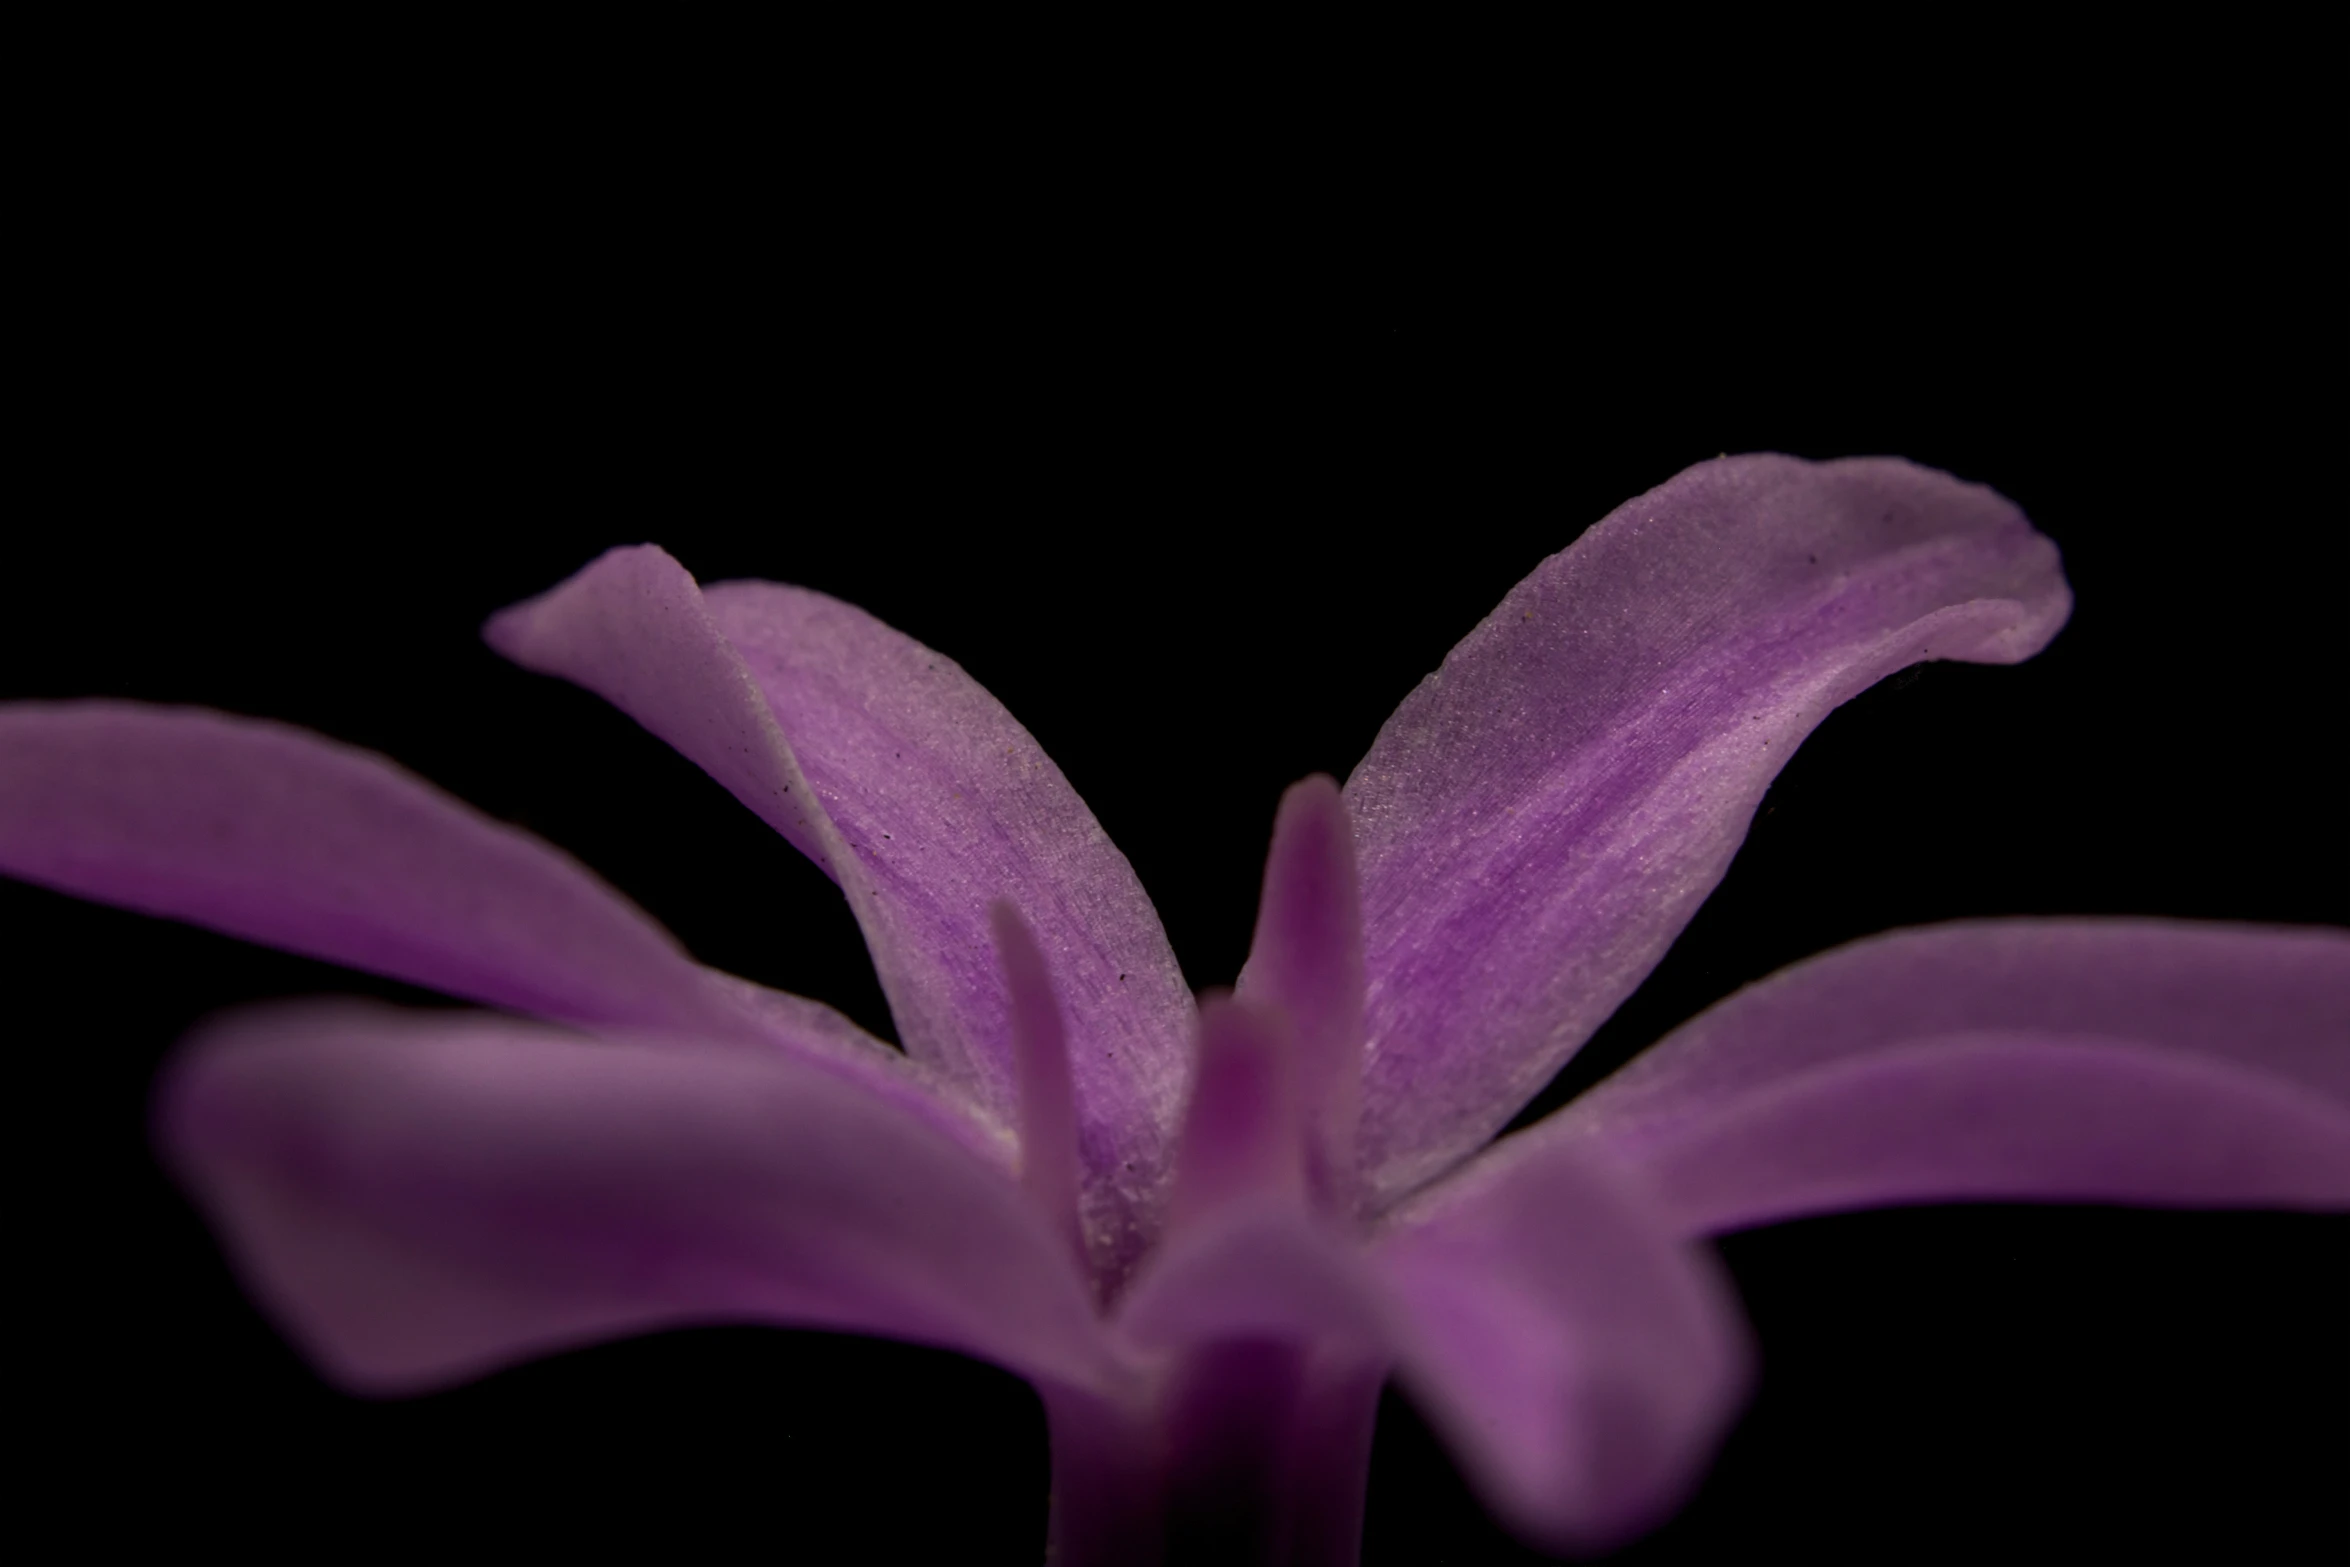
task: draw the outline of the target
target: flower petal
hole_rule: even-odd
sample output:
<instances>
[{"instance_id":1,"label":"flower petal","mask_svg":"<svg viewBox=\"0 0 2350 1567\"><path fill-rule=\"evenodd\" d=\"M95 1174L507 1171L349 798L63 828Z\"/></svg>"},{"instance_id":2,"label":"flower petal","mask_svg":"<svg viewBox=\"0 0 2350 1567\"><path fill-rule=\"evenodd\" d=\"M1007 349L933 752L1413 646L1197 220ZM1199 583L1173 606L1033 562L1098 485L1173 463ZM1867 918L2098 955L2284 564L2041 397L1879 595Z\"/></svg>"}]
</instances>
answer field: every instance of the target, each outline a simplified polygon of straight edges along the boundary
<instances>
[{"instance_id":1,"label":"flower petal","mask_svg":"<svg viewBox=\"0 0 2350 1567\"><path fill-rule=\"evenodd\" d=\"M379 756L282 725L197 710L90 701L0 708L0 871L73 894L195 924L502 1007L562 1020L741 1037L754 1026L737 999L644 914L558 849L482 815Z\"/></svg>"},{"instance_id":2,"label":"flower petal","mask_svg":"<svg viewBox=\"0 0 2350 1567\"><path fill-rule=\"evenodd\" d=\"M1395 1336L1391 1309L1352 1243L1330 1226L1316 1221L1293 1200L1270 1199L1233 1205L1169 1238L1143 1265L1119 1310L1117 1325L1129 1344L1146 1351L1164 1352L1234 1339L1274 1340L1368 1354L1382 1350Z\"/></svg>"},{"instance_id":3,"label":"flower petal","mask_svg":"<svg viewBox=\"0 0 2350 1567\"><path fill-rule=\"evenodd\" d=\"M1904 1203L1995 1200L2350 1209L2350 1108L2293 1093L2274 1079L2183 1054L2086 1036L1975 1034L1933 1040L1817 1068L1626 1148L1626 1159L1652 1181L1684 1234L1712 1234L1806 1215Z\"/></svg>"},{"instance_id":4,"label":"flower petal","mask_svg":"<svg viewBox=\"0 0 2350 1567\"><path fill-rule=\"evenodd\" d=\"M1130 868L1058 770L1003 708L954 664L852 607L809 591L753 581L715 585L705 596L676 562L652 547L612 551L548 594L500 614L486 630L493 645L522 664L595 689L698 762L830 872L860 919L907 1052L951 1074L1001 1120L1017 1113L1009 1000L989 928L988 906L1000 897L1014 904L1049 960L1070 1029L1089 1250L1106 1276L1119 1276L1142 1251L1163 1193L1173 1124L1181 1104L1192 1004L1160 925Z\"/></svg>"},{"instance_id":5,"label":"flower petal","mask_svg":"<svg viewBox=\"0 0 2350 1567\"><path fill-rule=\"evenodd\" d=\"M1524 1534L1557 1546L1614 1544L1661 1520L1695 1483L1744 1394L1749 1356L1736 1305L1709 1254L1678 1241L1645 1190L1582 1149L1519 1138L1387 1216L1369 1252L1286 1193L1262 1192L1174 1230L1140 1270L1115 1319L1122 1342L1180 1367L1234 1346L1277 1345L1371 1370L1391 1363L1449 1441L1487 1502Z\"/></svg>"},{"instance_id":6,"label":"flower petal","mask_svg":"<svg viewBox=\"0 0 2350 1567\"><path fill-rule=\"evenodd\" d=\"M886 1100L1010 1177L1020 1166L1020 1147L1012 1129L971 1103L944 1075L870 1034L836 1010L803 997L769 989L712 969L704 971L736 992L760 1021L764 1042L782 1048L794 1061L856 1085L868 1094Z\"/></svg>"},{"instance_id":7,"label":"flower petal","mask_svg":"<svg viewBox=\"0 0 2350 1567\"><path fill-rule=\"evenodd\" d=\"M1619 509L1522 581L1400 706L1345 786L1361 860L1369 980L1367 1061L1358 1159L1376 1195L1392 1200L1470 1153L1498 1130L1650 970L1724 872L1766 787L1798 742L1835 706L1901 666L1925 658L2014 663L2039 650L2063 623L2070 601L2053 546L1995 493L1892 458L1813 464L1767 454L1705 462Z\"/></svg>"},{"instance_id":8,"label":"flower petal","mask_svg":"<svg viewBox=\"0 0 2350 1567\"><path fill-rule=\"evenodd\" d=\"M1713 1232L1804 1214L1889 1203L2009 1198L2217 1206L2350 1207L2350 935L2324 929L2272 929L2179 922L2014 920L1955 924L1881 935L1812 959L1739 992L1671 1035L1526 1136L1598 1145L1649 1174L1687 1234Z\"/></svg>"},{"instance_id":9,"label":"flower petal","mask_svg":"<svg viewBox=\"0 0 2350 1567\"><path fill-rule=\"evenodd\" d=\"M201 711L107 701L0 707L0 871L72 894L194 924L515 1011L583 1025L652 1030L775 1048L880 1095L1007 1169L1012 1158L1005 1128L960 1100L939 1078L829 1009L696 965L652 919L557 848L477 812L382 757L286 725Z\"/></svg>"},{"instance_id":10,"label":"flower petal","mask_svg":"<svg viewBox=\"0 0 2350 1567\"><path fill-rule=\"evenodd\" d=\"M1080 1272L1012 1180L857 1088L774 1056L591 1039L485 1014L416 1014L364 1003L305 1003L237 1013L201 1028L167 1071L157 1099L157 1137L168 1161L220 1229L253 1291L332 1379L356 1390L398 1393L459 1380L515 1360L613 1336L682 1324L753 1321L874 1333L962 1350L1025 1374L1099 1386L1110 1365Z\"/></svg>"},{"instance_id":11,"label":"flower petal","mask_svg":"<svg viewBox=\"0 0 2350 1567\"><path fill-rule=\"evenodd\" d=\"M1587 1550L1621 1542L1665 1518L1694 1487L1743 1399L1749 1377L1749 1345L1733 1295L1710 1254L1676 1240L1644 1193L1580 1149L1518 1137L1390 1215L1373 1252L1376 1270L1403 1311L1398 1375L1458 1455L1465 1473L1497 1513L1526 1535L1554 1547Z\"/></svg>"}]
</instances>

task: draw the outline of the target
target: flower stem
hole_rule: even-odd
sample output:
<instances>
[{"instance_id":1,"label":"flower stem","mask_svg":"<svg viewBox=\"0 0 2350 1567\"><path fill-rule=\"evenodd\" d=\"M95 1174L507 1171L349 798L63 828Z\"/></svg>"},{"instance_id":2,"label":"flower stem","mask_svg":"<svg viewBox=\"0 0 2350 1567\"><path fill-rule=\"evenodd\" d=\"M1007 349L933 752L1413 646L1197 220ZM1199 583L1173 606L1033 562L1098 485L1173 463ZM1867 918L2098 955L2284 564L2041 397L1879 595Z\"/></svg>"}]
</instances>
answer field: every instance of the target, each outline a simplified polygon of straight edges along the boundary
<instances>
[{"instance_id":1,"label":"flower stem","mask_svg":"<svg viewBox=\"0 0 2350 1567\"><path fill-rule=\"evenodd\" d=\"M1070 1389L1044 1389L1052 1446L1052 1495L1047 1560L1054 1567L1180 1567L1211 1562L1243 1567L1351 1567L1357 1560L1372 1433L1385 1366L1363 1360L1311 1354L1290 1343L1237 1339L1188 1350L1159 1381L1149 1401L1134 1407Z\"/></svg>"}]
</instances>

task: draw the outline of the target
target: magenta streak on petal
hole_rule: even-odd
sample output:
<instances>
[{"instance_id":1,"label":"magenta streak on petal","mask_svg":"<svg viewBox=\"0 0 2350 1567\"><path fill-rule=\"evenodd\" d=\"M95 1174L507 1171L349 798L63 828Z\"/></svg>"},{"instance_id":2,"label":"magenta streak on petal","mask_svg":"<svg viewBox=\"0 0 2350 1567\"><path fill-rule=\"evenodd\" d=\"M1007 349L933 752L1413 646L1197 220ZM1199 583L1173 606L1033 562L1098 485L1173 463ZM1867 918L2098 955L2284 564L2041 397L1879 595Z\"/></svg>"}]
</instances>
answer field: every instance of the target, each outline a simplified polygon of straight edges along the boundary
<instances>
[{"instance_id":1,"label":"magenta streak on petal","mask_svg":"<svg viewBox=\"0 0 2350 1567\"><path fill-rule=\"evenodd\" d=\"M1817 465L1775 455L1705 462L1616 511L1520 583L1397 710L1345 787L1361 860L1369 985L1364 1099L1358 1162L1378 1201L1390 1201L1465 1157L1503 1125L1648 972L1728 866L1765 788L1796 744L1836 705L1899 667L1926 657L2014 663L2046 644L2071 603L2052 546L1997 494L1894 459L1857 459Z\"/></svg>"},{"instance_id":2,"label":"magenta streak on petal","mask_svg":"<svg viewBox=\"0 0 2350 1567\"><path fill-rule=\"evenodd\" d=\"M708 589L709 610L742 657L876 894L861 917L908 1044L925 1031L962 1037L983 1090L1008 1113L1015 1091L1008 1006L984 911L998 896L1013 902L1050 960L1069 1033L1088 1248L1096 1272L1113 1291L1156 1231L1165 1198L1173 1134L1186 1086L1194 1007L1152 905L1128 863L1036 740L957 664L854 607L813 592L770 583L733 581Z\"/></svg>"},{"instance_id":3,"label":"magenta streak on petal","mask_svg":"<svg viewBox=\"0 0 2350 1567\"><path fill-rule=\"evenodd\" d=\"M304 1003L235 1013L200 1028L168 1068L156 1098L157 1139L169 1164L219 1229L250 1288L330 1377L353 1390L393 1394L449 1384L518 1360L622 1334L695 1323L758 1322L869 1332L957 1349L1025 1374L1113 1392L1120 1385L1078 1269L1014 1183L872 1095L772 1055L586 1038L486 1014L410 1013L366 1003Z\"/></svg>"},{"instance_id":4,"label":"magenta streak on petal","mask_svg":"<svg viewBox=\"0 0 2350 1567\"><path fill-rule=\"evenodd\" d=\"M1006 975L1019 1095L1020 1179L1046 1221L1066 1233L1074 1255L1081 1263L1085 1257L1079 1225L1076 1126L1063 1019L1046 961L1013 905L1000 900L990 909L995 940Z\"/></svg>"},{"instance_id":5,"label":"magenta streak on petal","mask_svg":"<svg viewBox=\"0 0 2350 1567\"><path fill-rule=\"evenodd\" d=\"M381 757L278 724L196 710L89 701L0 708L0 871L73 894L191 923L516 1011L586 1024L625 1025L742 1040L761 1032L725 982L695 964L644 914L560 850L478 813Z\"/></svg>"},{"instance_id":6,"label":"magenta streak on petal","mask_svg":"<svg viewBox=\"0 0 2350 1567\"><path fill-rule=\"evenodd\" d=\"M705 596L677 562L650 546L610 552L555 590L493 618L485 635L516 662L596 689L697 762L834 876L861 924L908 1055L936 1070L1001 1122L1018 1113L1009 1006L985 911L992 898L1007 897L1050 953L1071 1037L1085 1233L1097 1273L1114 1286L1146 1246L1164 1198L1172 1126L1181 1101L1191 1002L1155 914L1128 865L1033 739L959 668L859 611L814 593L762 583L721 584Z\"/></svg>"},{"instance_id":7,"label":"magenta streak on petal","mask_svg":"<svg viewBox=\"0 0 2350 1567\"><path fill-rule=\"evenodd\" d=\"M1661 1522L1692 1491L1744 1397L1750 1374L1746 1335L1733 1295L1710 1254L1677 1240L1654 1201L1622 1176L1575 1148L1534 1144L1514 1138L1389 1215L1373 1251L1376 1270L1400 1305L1398 1376L1461 1460L1464 1474L1498 1514L1527 1536L1557 1548L1604 1549Z\"/></svg>"},{"instance_id":8,"label":"magenta streak on petal","mask_svg":"<svg viewBox=\"0 0 2350 1567\"><path fill-rule=\"evenodd\" d=\"M483 632L493 648L527 668L566 678L599 693L695 762L833 877L864 927L908 1053L999 1120L1008 1120L1016 1107L988 1064L975 1059L960 1033L925 1026L926 1013L907 999L918 986L902 971L900 946L877 935L891 923L885 899L877 898L864 861L851 851L801 769L799 760L741 658L714 621L697 585L676 561L652 545L612 550L551 591L494 615Z\"/></svg>"},{"instance_id":9,"label":"magenta streak on petal","mask_svg":"<svg viewBox=\"0 0 2350 1567\"><path fill-rule=\"evenodd\" d=\"M1170 1239L1227 1208L1267 1201L1284 1208L1303 1206L1306 1165L1293 1036L1285 1017L1251 1002L1212 992L1202 997L1194 1084L1184 1117L1168 1222Z\"/></svg>"},{"instance_id":10,"label":"magenta streak on petal","mask_svg":"<svg viewBox=\"0 0 2350 1567\"><path fill-rule=\"evenodd\" d=\"M1362 1066L1364 968L1359 895L1351 828L1338 786L1326 776L1316 775L1288 789L1279 807L1251 952L1237 990L1242 997L1277 1007L1288 1019L1296 1040L1300 1100L1311 1135L1310 1170L1321 1206L1335 1214L1351 1214L1354 1204L1352 1148Z\"/></svg>"}]
</instances>

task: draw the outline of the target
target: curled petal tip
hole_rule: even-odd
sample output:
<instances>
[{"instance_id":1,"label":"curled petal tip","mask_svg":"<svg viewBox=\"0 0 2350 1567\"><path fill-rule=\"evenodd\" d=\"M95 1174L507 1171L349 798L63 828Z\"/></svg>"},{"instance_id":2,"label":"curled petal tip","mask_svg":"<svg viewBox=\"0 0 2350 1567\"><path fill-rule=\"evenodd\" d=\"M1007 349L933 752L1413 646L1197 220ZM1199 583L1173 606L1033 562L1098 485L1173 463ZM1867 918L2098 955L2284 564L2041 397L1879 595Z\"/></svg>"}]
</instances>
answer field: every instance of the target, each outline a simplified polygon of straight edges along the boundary
<instances>
[{"instance_id":1,"label":"curled petal tip","mask_svg":"<svg viewBox=\"0 0 2350 1567\"><path fill-rule=\"evenodd\" d=\"M1495 1133L1642 980L1725 872L1773 775L1827 712L1883 677L1924 658L2014 663L2047 645L2071 604L2054 546L1996 492L1893 458L1816 463L1759 453L1700 464L1619 508L1523 580L1391 717L1346 786L1361 858L1366 948L1382 982L1371 1000L1358 1166L1378 1201L1392 1201L1464 1158Z\"/></svg>"}]
</instances>

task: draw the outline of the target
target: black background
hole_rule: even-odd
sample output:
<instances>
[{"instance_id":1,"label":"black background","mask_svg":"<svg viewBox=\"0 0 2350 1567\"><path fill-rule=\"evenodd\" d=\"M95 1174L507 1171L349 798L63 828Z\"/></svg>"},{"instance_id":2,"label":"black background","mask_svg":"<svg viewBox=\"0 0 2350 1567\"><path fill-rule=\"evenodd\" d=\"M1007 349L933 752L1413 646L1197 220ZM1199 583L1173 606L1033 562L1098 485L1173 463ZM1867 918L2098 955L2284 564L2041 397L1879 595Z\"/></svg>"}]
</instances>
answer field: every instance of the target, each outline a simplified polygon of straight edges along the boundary
<instances>
[{"instance_id":1,"label":"black background","mask_svg":"<svg viewBox=\"0 0 2350 1567\"><path fill-rule=\"evenodd\" d=\"M1840 709L1786 769L1717 896L1536 1113L1745 981L1888 925L2013 913L2345 923L2350 864L2332 742L2343 712L2341 127L2311 39L2184 36L2062 50L2044 40L1809 66L1731 42L1664 77L1553 44L1497 43L1468 61L1303 72L1317 83L1161 80L1136 66L990 89L953 57L746 40L428 43L137 37L59 55L72 84L37 114L19 197L15 489L0 583L0 699L112 694L274 716L370 747L578 854L715 964L889 1025L853 923L828 884L697 771L589 696L506 667L478 643L480 619L619 543L658 540L703 579L762 575L838 594L957 659L1032 729L1137 866L1193 985L1228 983L1243 955L1273 802L1297 776L1349 770L1393 705L1517 579L1616 504L1718 451L1895 452L1998 487L2061 545L2079 607L2052 649L2018 669L1928 665ZM144 1149L144 1094L158 1056L198 1016L260 996L354 990L431 1004L397 985L0 883L13 1113L12 1522L20 1556L61 1560L1036 1560L1045 1516L1044 1425L1022 1383L947 1355L845 1338L733 1327L614 1344L408 1403L360 1403L325 1390L252 1312ZM2350 1247L2340 1218L1944 1207L1810 1221L1724 1242L1765 1356L1761 1392L1698 1498L1629 1560L2337 1560L2350 1548ZM1367 1561L1532 1561L1486 1521L1409 1407L1390 1395L1373 1467Z\"/></svg>"}]
</instances>

